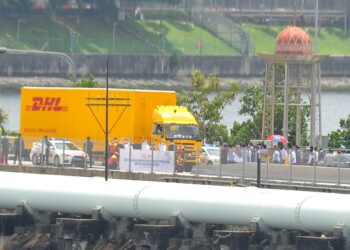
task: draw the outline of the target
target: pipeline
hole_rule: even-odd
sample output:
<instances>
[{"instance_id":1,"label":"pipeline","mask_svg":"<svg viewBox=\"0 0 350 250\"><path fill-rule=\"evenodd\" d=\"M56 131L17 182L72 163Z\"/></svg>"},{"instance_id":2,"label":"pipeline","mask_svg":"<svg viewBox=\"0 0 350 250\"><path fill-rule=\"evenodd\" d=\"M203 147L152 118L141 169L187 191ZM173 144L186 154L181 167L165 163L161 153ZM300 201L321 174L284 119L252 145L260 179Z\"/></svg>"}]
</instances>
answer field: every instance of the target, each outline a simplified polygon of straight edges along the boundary
<instances>
[{"instance_id":1,"label":"pipeline","mask_svg":"<svg viewBox=\"0 0 350 250\"><path fill-rule=\"evenodd\" d=\"M117 217L125 217L162 220L169 219L172 215L181 213L184 218L191 222L236 225L249 225L252 218L259 217L269 228L298 230L314 232L330 232L339 224L350 225L350 195L296 191L259 189L254 187L229 187L140 181L120 180L111 179L106 182L103 178L95 177L80 177L0 172L0 208L14 209L21 202L25 202L33 209L39 211L90 214L95 207L102 207L110 214Z\"/></svg>"}]
</instances>

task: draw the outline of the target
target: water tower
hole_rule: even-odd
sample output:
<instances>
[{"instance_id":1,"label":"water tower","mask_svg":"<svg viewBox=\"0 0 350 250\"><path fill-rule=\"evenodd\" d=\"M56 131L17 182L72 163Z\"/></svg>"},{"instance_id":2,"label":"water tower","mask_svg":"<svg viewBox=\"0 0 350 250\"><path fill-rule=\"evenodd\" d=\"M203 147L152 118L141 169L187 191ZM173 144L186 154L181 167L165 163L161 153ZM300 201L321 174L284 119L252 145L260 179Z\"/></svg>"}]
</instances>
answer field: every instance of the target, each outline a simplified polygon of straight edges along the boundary
<instances>
[{"instance_id":1,"label":"water tower","mask_svg":"<svg viewBox=\"0 0 350 250\"><path fill-rule=\"evenodd\" d=\"M310 145L321 147L322 136L321 129L321 92L320 77L321 73L320 62L322 57L312 54L312 47L310 37L304 30L293 25L282 30L279 34L276 40L276 49L275 54L267 54L261 55L266 61L266 71L264 89L263 122L261 136L264 140L268 135L279 133L275 129L276 122L283 122L283 128L282 135L288 137L292 133L288 126L292 121L287 118L292 110L296 113L295 125L295 136L297 145L301 145L301 112L303 106L309 106L310 110L310 128L309 132L310 138ZM276 121L275 113L278 109L283 110L283 121Z\"/></svg>"}]
</instances>

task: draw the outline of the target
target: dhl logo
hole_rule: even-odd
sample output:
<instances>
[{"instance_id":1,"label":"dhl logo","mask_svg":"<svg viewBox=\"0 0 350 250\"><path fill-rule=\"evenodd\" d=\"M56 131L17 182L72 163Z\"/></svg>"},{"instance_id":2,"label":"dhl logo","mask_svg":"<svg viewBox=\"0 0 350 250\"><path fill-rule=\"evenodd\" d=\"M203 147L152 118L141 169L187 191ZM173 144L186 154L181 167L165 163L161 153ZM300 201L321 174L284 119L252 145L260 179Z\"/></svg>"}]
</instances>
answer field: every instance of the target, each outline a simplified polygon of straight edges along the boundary
<instances>
[{"instance_id":1,"label":"dhl logo","mask_svg":"<svg viewBox=\"0 0 350 250\"><path fill-rule=\"evenodd\" d=\"M68 111L68 106L64 106L60 105L61 99L61 97L33 97L32 102L34 103L30 106L26 106L26 110L29 111L45 111L64 112Z\"/></svg>"}]
</instances>

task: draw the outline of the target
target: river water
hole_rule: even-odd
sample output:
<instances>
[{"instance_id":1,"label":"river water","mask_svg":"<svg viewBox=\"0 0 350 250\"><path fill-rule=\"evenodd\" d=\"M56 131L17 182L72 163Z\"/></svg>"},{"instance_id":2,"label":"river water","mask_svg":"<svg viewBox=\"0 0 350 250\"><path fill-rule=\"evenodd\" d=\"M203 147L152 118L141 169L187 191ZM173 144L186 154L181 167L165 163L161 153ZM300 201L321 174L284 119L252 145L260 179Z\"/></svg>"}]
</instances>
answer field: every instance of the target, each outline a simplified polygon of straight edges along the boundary
<instances>
[{"instance_id":1,"label":"river water","mask_svg":"<svg viewBox=\"0 0 350 250\"><path fill-rule=\"evenodd\" d=\"M350 91L323 91L321 96L322 108L322 131L323 135L327 135L330 131L335 130L339 128L339 120L342 118L346 118L350 115L350 110L348 106L350 98ZM5 124L5 128L12 131L19 131L20 109L20 94L19 90L8 90L0 89L0 106L8 115L8 120ZM226 107L223 111L223 123L229 128L231 128L234 121L242 121L247 119L247 117L241 116L238 113L240 107L239 98L241 95L240 93L232 105Z\"/></svg>"}]
</instances>

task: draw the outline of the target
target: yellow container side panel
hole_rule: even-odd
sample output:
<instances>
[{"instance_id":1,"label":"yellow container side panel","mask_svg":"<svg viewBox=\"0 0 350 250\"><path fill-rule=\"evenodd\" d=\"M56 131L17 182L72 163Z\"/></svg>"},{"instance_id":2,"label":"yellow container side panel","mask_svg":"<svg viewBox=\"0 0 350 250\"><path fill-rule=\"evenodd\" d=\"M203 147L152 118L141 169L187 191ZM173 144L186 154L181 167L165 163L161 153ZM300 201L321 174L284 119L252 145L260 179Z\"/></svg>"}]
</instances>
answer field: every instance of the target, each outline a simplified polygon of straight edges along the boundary
<instances>
[{"instance_id":1,"label":"yellow container side panel","mask_svg":"<svg viewBox=\"0 0 350 250\"><path fill-rule=\"evenodd\" d=\"M88 135L95 144L94 150L104 150L105 131L105 100L95 100L87 98L105 98L105 89L59 88L22 88L21 97L21 110L20 129L25 141L25 146L29 149L34 141L37 141L44 136L59 138L66 138L81 147ZM136 138L144 138L144 133L151 134L152 124L152 111L158 105L167 105L165 100L169 99L176 103L176 94L173 92L158 92L111 89L109 90L109 110L108 114L109 118L109 139L116 137L120 140L126 137L136 143ZM144 94L146 98L143 102L141 97ZM117 106L120 105L130 104L130 106ZM164 96L164 98L157 98L160 96ZM115 100L120 98L125 100ZM140 118L144 118L142 122Z\"/></svg>"}]
</instances>

